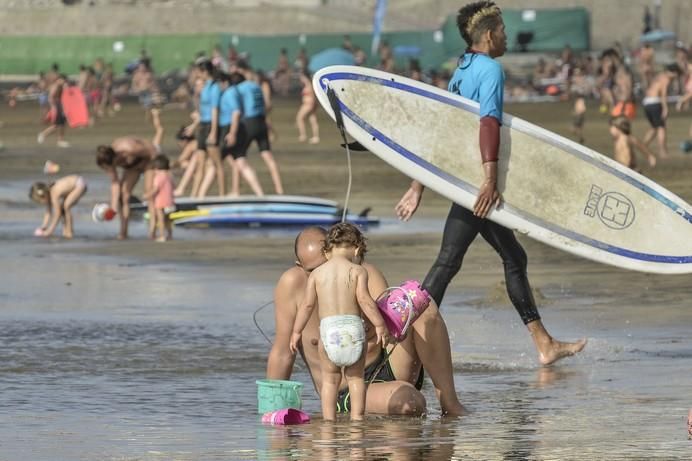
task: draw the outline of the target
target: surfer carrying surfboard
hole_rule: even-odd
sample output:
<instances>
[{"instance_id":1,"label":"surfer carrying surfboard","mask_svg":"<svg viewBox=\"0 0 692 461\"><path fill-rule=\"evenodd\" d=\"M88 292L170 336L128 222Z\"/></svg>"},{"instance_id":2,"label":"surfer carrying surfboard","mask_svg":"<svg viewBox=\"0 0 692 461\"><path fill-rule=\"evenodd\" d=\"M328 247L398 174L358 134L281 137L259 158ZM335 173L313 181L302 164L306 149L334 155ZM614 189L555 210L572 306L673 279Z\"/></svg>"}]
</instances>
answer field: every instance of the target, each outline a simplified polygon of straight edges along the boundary
<instances>
[{"instance_id":1,"label":"surfer carrying surfboard","mask_svg":"<svg viewBox=\"0 0 692 461\"><path fill-rule=\"evenodd\" d=\"M572 343L557 341L547 332L540 318L527 276L527 259L526 254L511 230L486 219L491 210L499 205L501 198L497 188L497 170L500 141L500 130L503 108L504 73L500 64L495 58L503 55L506 50L505 29L500 8L493 1L482 1L469 4L461 8L457 17L457 23L461 36L469 46L459 60L459 65L449 82L449 91L473 100L480 104L479 145L485 179L481 185L472 211L453 202L446 222L439 255L422 284L439 306L448 284L460 269L464 255L479 232L502 258L509 297L532 336L541 364L548 365L582 350L586 343L585 339ZM415 180L395 208L400 219L407 220L416 212L422 196L423 185Z\"/></svg>"}]
</instances>

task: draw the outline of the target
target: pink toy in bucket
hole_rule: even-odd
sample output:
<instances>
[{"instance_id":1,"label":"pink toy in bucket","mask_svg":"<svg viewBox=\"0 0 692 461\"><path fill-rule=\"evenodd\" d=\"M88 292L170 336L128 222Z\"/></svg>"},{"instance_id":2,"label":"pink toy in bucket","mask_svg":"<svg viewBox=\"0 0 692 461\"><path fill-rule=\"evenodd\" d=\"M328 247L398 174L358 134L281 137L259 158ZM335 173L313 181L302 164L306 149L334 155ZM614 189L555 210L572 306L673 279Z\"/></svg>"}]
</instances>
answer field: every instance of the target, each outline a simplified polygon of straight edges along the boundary
<instances>
[{"instance_id":1,"label":"pink toy in bucket","mask_svg":"<svg viewBox=\"0 0 692 461\"><path fill-rule=\"evenodd\" d=\"M310 419L309 415L299 410L291 408L287 408L265 413L262 417L261 422L276 425L291 425L308 423Z\"/></svg>"},{"instance_id":2,"label":"pink toy in bucket","mask_svg":"<svg viewBox=\"0 0 692 461\"><path fill-rule=\"evenodd\" d=\"M430 302L430 297L427 291L421 287L418 281L412 280L407 280L398 287L390 287L378 298L377 303L390 334L398 341L404 339L409 327L427 308Z\"/></svg>"}]
</instances>

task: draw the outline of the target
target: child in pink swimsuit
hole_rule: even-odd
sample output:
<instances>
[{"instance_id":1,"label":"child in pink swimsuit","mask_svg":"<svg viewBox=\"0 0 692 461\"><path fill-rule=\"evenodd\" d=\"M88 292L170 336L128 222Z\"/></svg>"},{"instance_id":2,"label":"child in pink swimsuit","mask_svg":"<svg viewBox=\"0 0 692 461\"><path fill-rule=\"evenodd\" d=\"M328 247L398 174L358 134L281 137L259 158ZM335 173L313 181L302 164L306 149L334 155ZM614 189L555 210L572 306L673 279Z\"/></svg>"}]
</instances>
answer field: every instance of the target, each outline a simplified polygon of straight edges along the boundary
<instances>
[{"instance_id":1,"label":"child in pink swimsuit","mask_svg":"<svg viewBox=\"0 0 692 461\"><path fill-rule=\"evenodd\" d=\"M172 224L169 215L175 208L174 201L174 183L173 178L169 170L169 159L164 154L159 154L153 159L154 173L153 186L151 191L144 197L148 200L154 200L155 215L149 218L156 220L156 228L158 228L159 234L157 241L164 242L172 238Z\"/></svg>"}]
</instances>

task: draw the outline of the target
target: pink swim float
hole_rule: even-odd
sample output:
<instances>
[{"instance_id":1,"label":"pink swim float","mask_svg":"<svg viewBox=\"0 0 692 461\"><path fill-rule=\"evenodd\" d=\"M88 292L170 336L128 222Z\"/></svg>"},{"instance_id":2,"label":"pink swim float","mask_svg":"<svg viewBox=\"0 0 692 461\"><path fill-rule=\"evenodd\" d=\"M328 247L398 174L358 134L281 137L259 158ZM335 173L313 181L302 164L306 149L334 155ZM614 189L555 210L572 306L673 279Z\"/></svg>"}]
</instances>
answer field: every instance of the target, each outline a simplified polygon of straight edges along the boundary
<instances>
[{"instance_id":1,"label":"pink swim float","mask_svg":"<svg viewBox=\"0 0 692 461\"><path fill-rule=\"evenodd\" d=\"M261 422L276 425L292 425L308 423L310 419L309 415L299 410L291 408L287 408L265 413L262 417Z\"/></svg>"},{"instance_id":2,"label":"pink swim float","mask_svg":"<svg viewBox=\"0 0 692 461\"><path fill-rule=\"evenodd\" d=\"M407 280L398 287L390 287L378 298L377 303L379 309L384 319L386 325L391 335L398 341L404 339L410 326L427 308L430 302L430 297L427 291L421 287L418 281L412 280Z\"/></svg>"}]
</instances>

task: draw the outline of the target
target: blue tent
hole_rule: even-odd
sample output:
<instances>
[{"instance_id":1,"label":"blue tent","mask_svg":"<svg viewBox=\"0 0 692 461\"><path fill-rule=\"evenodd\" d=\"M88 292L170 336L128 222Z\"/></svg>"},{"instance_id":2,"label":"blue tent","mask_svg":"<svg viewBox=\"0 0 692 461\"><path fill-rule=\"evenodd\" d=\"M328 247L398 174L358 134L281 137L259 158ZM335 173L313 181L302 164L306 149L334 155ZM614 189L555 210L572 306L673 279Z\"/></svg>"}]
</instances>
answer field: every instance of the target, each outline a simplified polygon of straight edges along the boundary
<instances>
[{"instance_id":1,"label":"blue tent","mask_svg":"<svg viewBox=\"0 0 692 461\"><path fill-rule=\"evenodd\" d=\"M314 73L323 68L334 65L354 65L355 61L352 53L349 51L342 48L328 48L312 56L309 61L308 68L311 73Z\"/></svg>"}]
</instances>

